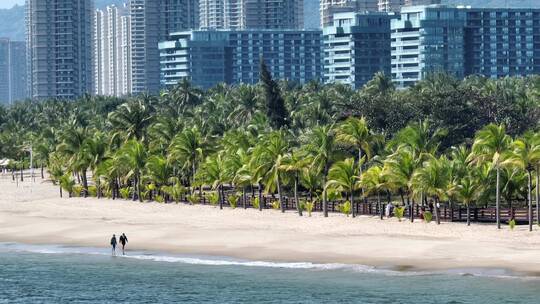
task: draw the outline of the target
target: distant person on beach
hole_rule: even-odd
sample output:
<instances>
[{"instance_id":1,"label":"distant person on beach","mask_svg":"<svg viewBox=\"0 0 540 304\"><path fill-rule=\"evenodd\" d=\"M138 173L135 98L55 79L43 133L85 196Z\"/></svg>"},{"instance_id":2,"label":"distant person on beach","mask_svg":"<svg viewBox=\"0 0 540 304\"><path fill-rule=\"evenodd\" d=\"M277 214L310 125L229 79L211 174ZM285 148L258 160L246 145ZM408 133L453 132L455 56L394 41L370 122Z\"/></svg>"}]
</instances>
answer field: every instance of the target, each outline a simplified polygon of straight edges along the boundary
<instances>
[{"instance_id":1,"label":"distant person on beach","mask_svg":"<svg viewBox=\"0 0 540 304\"><path fill-rule=\"evenodd\" d=\"M114 256L116 255L115 248L116 250L117 240L115 234L113 234L112 239L111 237L110 243L112 247L112 255Z\"/></svg>"},{"instance_id":2,"label":"distant person on beach","mask_svg":"<svg viewBox=\"0 0 540 304\"><path fill-rule=\"evenodd\" d=\"M392 214L394 206L393 205L391 202L389 202L386 207L386 214L387 218L390 218Z\"/></svg>"},{"instance_id":3,"label":"distant person on beach","mask_svg":"<svg viewBox=\"0 0 540 304\"><path fill-rule=\"evenodd\" d=\"M122 255L125 255L125 246L128 241L127 236L126 237L125 233L121 233L123 234L119 237L119 241L122 246Z\"/></svg>"}]
</instances>

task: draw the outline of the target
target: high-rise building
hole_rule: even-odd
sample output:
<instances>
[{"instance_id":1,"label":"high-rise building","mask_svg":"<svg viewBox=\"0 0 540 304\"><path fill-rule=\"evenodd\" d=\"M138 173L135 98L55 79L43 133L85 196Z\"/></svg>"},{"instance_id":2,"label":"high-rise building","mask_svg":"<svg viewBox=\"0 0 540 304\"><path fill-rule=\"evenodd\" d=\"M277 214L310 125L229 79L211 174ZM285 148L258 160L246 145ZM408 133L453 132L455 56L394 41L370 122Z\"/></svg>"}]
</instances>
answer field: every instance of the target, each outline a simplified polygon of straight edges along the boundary
<instances>
[{"instance_id":1,"label":"high-rise building","mask_svg":"<svg viewBox=\"0 0 540 304\"><path fill-rule=\"evenodd\" d=\"M427 74L435 72L447 72L459 78L465 77L465 70L463 62L465 53L465 28L466 16L465 11L457 8L437 5L431 6L420 6L402 7L400 18L391 21L392 73L392 77L398 87L407 87L424 78Z\"/></svg>"},{"instance_id":2,"label":"high-rise building","mask_svg":"<svg viewBox=\"0 0 540 304\"><path fill-rule=\"evenodd\" d=\"M337 82L351 85L354 88L360 88L371 79L378 71L390 76L391 70L390 25L390 20L396 15L379 12L371 12L357 13L351 12L349 13L336 13L333 17L333 26L323 27L324 55L324 82L329 83Z\"/></svg>"},{"instance_id":3,"label":"high-rise building","mask_svg":"<svg viewBox=\"0 0 540 304\"><path fill-rule=\"evenodd\" d=\"M304 21L303 10L303 0L244 0L244 13L242 18L244 21L244 29L302 29Z\"/></svg>"},{"instance_id":4,"label":"high-rise building","mask_svg":"<svg viewBox=\"0 0 540 304\"><path fill-rule=\"evenodd\" d=\"M378 10L384 12L399 12L403 6L415 6L422 5L441 4L442 0L378 0Z\"/></svg>"},{"instance_id":5,"label":"high-rise building","mask_svg":"<svg viewBox=\"0 0 540 304\"><path fill-rule=\"evenodd\" d=\"M355 12L378 11L378 0L320 0L320 7L321 27L329 26L333 26L333 18L334 14L342 12Z\"/></svg>"},{"instance_id":6,"label":"high-rise building","mask_svg":"<svg viewBox=\"0 0 540 304\"><path fill-rule=\"evenodd\" d=\"M188 29L197 28L199 24L199 17L197 0L130 0L128 7L129 7L131 34L131 64L132 76L131 83L132 87L131 94L138 94L144 92L158 92L160 88L159 73L159 54L158 45L159 41L166 40L169 33Z\"/></svg>"},{"instance_id":7,"label":"high-rise building","mask_svg":"<svg viewBox=\"0 0 540 304\"><path fill-rule=\"evenodd\" d=\"M401 12L401 20L392 20L392 76L399 87L409 86L424 78L426 74L433 72L447 72L459 78L469 75L480 75L492 78L499 78L509 76L525 76L540 73L540 9L490 8L475 8L459 6L432 5L404 7Z\"/></svg>"},{"instance_id":8,"label":"high-rise building","mask_svg":"<svg viewBox=\"0 0 540 304\"><path fill-rule=\"evenodd\" d=\"M303 28L304 20L304 0L200 0L200 29L299 29Z\"/></svg>"},{"instance_id":9,"label":"high-rise building","mask_svg":"<svg viewBox=\"0 0 540 304\"><path fill-rule=\"evenodd\" d=\"M442 0L405 0L404 3L405 6L424 5L439 4L441 4Z\"/></svg>"},{"instance_id":10,"label":"high-rise building","mask_svg":"<svg viewBox=\"0 0 540 304\"><path fill-rule=\"evenodd\" d=\"M15 41L6 38L4 39L0 39L0 104L10 104L15 101L27 98L26 89L26 47L25 42Z\"/></svg>"},{"instance_id":11,"label":"high-rise building","mask_svg":"<svg viewBox=\"0 0 540 304\"><path fill-rule=\"evenodd\" d=\"M183 79L189 79L196 85L205 88L211 87L221 82L231 84L246 83L253 84L259 82L259 69L260 59L263 58L271 72L276 79L284 79L300 83L305 83L312 80L320 81L322 77L322 55L321 30L217 30L215 31L189 31L170 34L170 40L160 43L161 59L161 80L163 86L171 86L176 84Z\"/></svg>"},{"instance_id":12,"label":"high-rise building","mask_svg":"<svg viewBox=\"0 0 540 304\"><path fill-rule=\"evenodd\" d=\"M507 76L524 76L534 74L540 74L540 9L473 8L462 8L466 13L465 48L465 56L464 65L466 75L474 74L494 78L499 78Z\"/></svg>"},{"instance_id":13,"label":"high-rise building","mask_svg":"<svg viewBox=\"0 0 540 304\"><path fill-rule=\"evenodd\" d=\"M226 0L199 0L199 13L200 29L220 29L225 28L225 1L230 2Z\"/></svg>"},{"instance_id":14,"label":"high-rise building","mask_svg":"<svg viewBox=\"0 0 540 304\"><path fill-rule=\"evenodd\" d=\"M399 12L402 6L404 6L406 0L378 0L378 10L382 12Z\"/></svg>"},{"instance_id":15,"label":"high-rise building","mask_svg":"<svg viewBox=\"0 0 540 304\"><path fill-rule=\"evenodd\" d=\"M96 10L95 14L94 51L94 93L98 95L115 96L122 96L130 94L130 76L131 72L129 63L130 45L127 35L129 35L129 18L126 7L118 7L114 6L109 6L104 10Z\"/></svg>"},{"instance_id":16,"label":"high-rise building","mask_svg":"<svg viewBox=\"0 0 540 304\"><path fill-rule=\"evenodd\" d=\"M93 9L92 0L26 0L27 44L28 88L29 96L36 99L55 98L72 99L93 91L92 55Z\"/></svg>"},{"instance_id":17,"label":"high-rise building","mask_svg":"<svg viewBox=\"0 0 540 304\"><path fill-rule=\"evenodd\" d=\"M243 17L245 9L245 0L224 0L223 23L223 28L228 29L241 29L245 27L244 24Z\"/></svg>"}]
</instances>

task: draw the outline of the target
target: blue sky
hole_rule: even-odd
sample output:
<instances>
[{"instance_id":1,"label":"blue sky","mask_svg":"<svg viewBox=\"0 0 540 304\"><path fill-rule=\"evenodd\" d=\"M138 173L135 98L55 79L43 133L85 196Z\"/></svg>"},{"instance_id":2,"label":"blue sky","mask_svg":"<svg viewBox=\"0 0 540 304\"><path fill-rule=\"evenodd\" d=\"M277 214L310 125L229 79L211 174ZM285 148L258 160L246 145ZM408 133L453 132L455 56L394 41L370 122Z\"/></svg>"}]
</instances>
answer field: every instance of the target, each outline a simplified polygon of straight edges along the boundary
<instances>
[{"instance_id":1,"label":"blue sky","mask_svg":"<svg viewBox=\"0 0 540 304\"><path fill-rule=\"evenodd\" d=\"M24 4L25 1L23 0L0 0L0 8L11 8L13 5L18 4Z\"/></svg>"}]
</instances>

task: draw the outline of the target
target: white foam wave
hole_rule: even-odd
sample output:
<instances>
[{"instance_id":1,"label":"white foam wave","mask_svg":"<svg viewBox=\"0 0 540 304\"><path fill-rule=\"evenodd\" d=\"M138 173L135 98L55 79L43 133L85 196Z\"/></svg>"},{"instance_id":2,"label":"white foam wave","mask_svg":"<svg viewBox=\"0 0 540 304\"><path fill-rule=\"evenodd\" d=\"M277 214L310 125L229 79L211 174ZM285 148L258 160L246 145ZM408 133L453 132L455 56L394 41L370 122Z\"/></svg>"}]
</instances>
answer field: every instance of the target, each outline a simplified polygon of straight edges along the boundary
<instances>
[{"instance_id":1,"label":"white foam wave","mask_svg":"<svg viewBox=\"0 0 540 304\"><path fill-rule=\"evenodd\" d=\"M392 267L382 268L365 265L355 264L327 263L295 262L279 262L242 260L225 257L201 256L166 255L140 251L138 252L131 252L126 256L119 255L115 257L119 258L152 261L156 262L177 263L195 265L218 266L234 266L251 267L310 270L327 271L349 271L359 273L372 273L395 276L418 276L441 275L453 275L497 278L506 279L540 279L539 277L523 276L512 273L504 269L457 269L442 271L414 271L410 270L404 271ZM84 247L70 247L54 245L29 245L14 243L0 243L0 252L24 252L42 254L66 254L89 255L110 256L109 249Z\"/></svg>"}]
</instances>

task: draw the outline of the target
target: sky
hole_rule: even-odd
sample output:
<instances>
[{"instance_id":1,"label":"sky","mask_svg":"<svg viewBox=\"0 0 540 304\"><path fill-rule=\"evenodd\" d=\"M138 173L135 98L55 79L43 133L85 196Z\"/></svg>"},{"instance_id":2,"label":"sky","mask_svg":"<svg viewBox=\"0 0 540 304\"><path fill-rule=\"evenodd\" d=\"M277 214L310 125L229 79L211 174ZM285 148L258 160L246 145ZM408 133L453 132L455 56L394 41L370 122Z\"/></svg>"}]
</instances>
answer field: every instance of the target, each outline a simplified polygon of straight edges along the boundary
<instances>
[{"instance_id":1,"label":"sky","mask_svg":"<svg viewBox=\"0 0 540 304\"><path fill-rule=\"evenodd\" d=\"M0 0L0 8L10 8L16 4L20 4L20 5L24 4L25 0Z\"/></svg>"}]
</instances>

